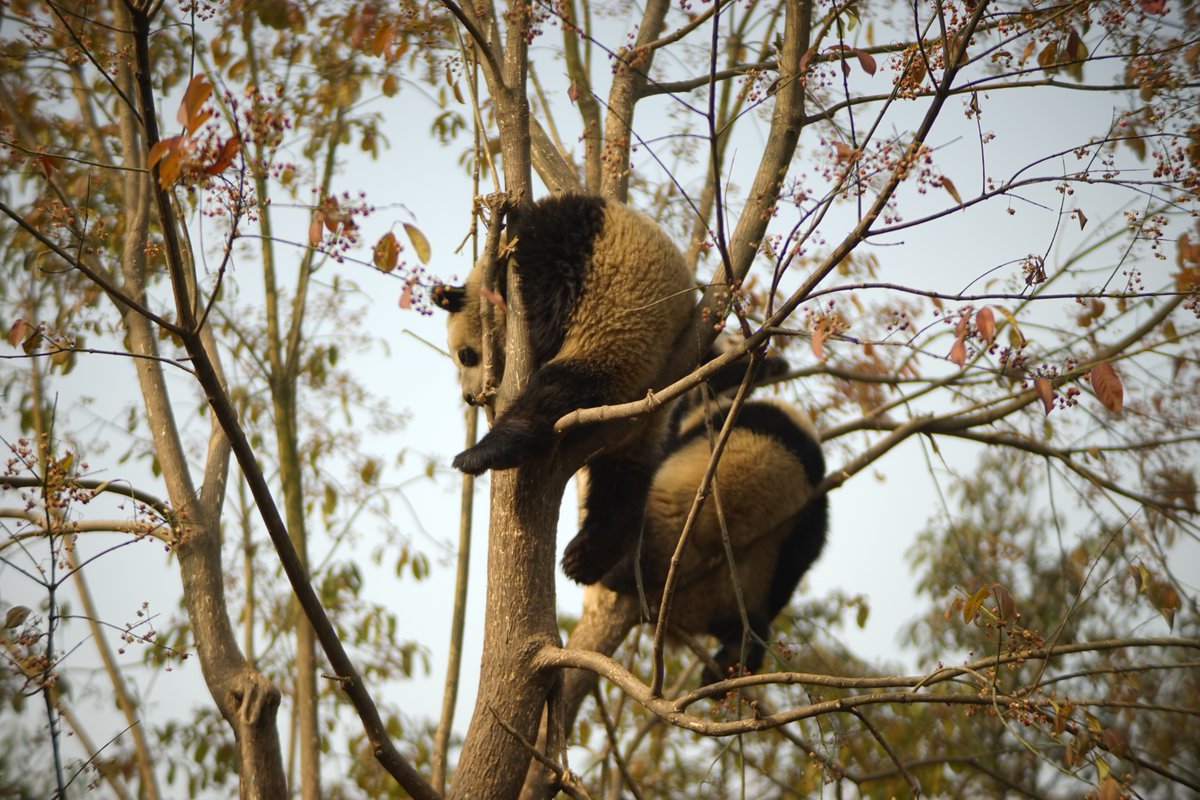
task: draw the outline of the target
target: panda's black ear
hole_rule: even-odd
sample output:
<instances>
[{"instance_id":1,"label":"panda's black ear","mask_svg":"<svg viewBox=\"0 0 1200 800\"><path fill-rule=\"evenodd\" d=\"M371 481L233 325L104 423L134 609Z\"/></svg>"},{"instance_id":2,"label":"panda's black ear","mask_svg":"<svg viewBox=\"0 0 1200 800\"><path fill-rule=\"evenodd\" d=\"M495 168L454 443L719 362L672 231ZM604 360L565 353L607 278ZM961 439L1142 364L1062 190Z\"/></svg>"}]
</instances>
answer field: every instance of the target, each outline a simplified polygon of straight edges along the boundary
<instances>
[{"instance_id":1,"label":"panda's black ear","mask_svg":"<svg viewBox=\"0 0 1200 800\"><path fill-rule=\"evenodd\" d=\"M454 286L446 284L439 284L433 287L431 294L432 300L436 306L450 313L456 313L462 310L465 304L467 290L466 286Z\"/></svg>"}]
</instances>

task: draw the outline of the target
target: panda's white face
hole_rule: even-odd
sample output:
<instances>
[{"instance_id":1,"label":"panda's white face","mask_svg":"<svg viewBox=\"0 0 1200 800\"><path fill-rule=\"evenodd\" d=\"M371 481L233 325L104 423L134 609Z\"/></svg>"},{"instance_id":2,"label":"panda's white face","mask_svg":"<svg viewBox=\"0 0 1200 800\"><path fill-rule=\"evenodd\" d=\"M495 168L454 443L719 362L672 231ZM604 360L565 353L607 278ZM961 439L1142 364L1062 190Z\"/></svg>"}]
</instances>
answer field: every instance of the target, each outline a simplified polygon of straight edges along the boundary
<instances>
[{"instance_id":1,"label":"panda's white face","mask_svg":"<svg viewBox=\"0 0 1200 800\"><path fill-rule=\"evenodd\" d=\"M481 394L485 391L482 303L485 302L481 293L482 269L478 264L470 274L461 290L461 300L448 315L447 323L449 352L457 367L464 399L471 405L482 402ZM493 329L493 373L497 382L503 373L506 324L504 308L495 306L490 306Z\"/></svg>"},{"instance_id":2,"label":"panda's white face","mask_svg":"<svg viewBox=\"0 0 1200 800\"><path fill-rule=\"evenodd\" d=\"M477 396L483 391L482 336L479 314L478 299L474 302L468 301L462 310L448 315L448 345L450 354L458 369L463 396L468 404L475 405Z\"/></svg>"}]
</instances>

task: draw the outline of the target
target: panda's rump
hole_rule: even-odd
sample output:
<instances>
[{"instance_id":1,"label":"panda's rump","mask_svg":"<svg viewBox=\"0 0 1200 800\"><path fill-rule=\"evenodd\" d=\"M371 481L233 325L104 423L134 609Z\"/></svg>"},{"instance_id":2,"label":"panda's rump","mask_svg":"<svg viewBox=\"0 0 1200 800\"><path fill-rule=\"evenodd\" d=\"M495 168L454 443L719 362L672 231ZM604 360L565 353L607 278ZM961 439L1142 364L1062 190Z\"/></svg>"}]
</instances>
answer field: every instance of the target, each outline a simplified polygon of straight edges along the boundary
<instances>
[{"instance_id":1,"label":"panda's rump","mask_svg":"<svg viewBox=\"0 0 1200 800\"><path fill-rule=\"evenodd\" d=\"M726 562L721 520L725 523L735 557L758 546L763 539L783 540L785 523L804 507L812 493L802 465L793 453L769 437L735 428L728 440L715 476L715 493L710 493L691 533L681 561L681 576L701 575ZM647 532L643 538L642 569L649 582L661 584L711 456L707 438L694 438L672 453L656 473L647 504Z\"/></svg>"}]
</instances>

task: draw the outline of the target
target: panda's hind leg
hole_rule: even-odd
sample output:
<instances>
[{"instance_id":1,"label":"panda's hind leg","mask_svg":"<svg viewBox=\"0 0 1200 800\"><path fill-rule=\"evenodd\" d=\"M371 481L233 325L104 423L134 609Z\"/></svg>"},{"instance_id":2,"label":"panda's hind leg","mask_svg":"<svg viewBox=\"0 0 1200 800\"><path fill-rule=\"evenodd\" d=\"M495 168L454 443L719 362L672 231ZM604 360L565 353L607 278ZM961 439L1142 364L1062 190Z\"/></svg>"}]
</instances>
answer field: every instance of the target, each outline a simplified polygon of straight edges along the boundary
<instances>
[{"instance_id":1,"label":"panda's hind leg","mask_svg":"<svg viewBox=\"0 0 1200 800\"><path fill-rule=\"evenodd\" d=\"M641 445L595 458L588 464L588 491L585 506L585 517L581 529L565 548L562 563L563 573L573 581L585 585L597 582L635 548L642 527L647 497L654 470L657 464L657 447Z\"/></svg>"},{"instance_id":2,"label":"panda's hind leg","mask_svg":"<svg viewBox=\"0 0 1200 800\"><path fill-rule=\"evenodd\" d=\"M480 474L490 469L510 469L546 454L551 450L555 437L553 426L560 417L575 409L602 405L607 399L611 382L605 374L579 361L565 359L557 362L553 361L534 371L525 389L500 416L490 431L474 446L458 454L452 462L454 467L469 474Z\"/></svg>"}]
</instances>

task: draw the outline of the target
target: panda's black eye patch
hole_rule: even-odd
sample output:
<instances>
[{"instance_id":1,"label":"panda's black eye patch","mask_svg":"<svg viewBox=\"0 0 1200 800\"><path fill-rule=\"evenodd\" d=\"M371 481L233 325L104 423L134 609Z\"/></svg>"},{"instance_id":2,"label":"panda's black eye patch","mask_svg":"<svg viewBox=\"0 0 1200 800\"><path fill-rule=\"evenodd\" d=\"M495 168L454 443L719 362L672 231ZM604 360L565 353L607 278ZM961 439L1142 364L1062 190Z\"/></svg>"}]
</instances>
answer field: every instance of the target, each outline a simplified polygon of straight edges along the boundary
<instances>
[{"instance_id":1,"label":"panda's black eye patch","mask_svg":"<svg viewBox=\"0 0 1200 800\"><path fill-rule=\"evenodd\" d=\"M477 352L474 348L465 346L460 348L457 352L457 357L461 366L466 367L475 367L479 362L479 356Z\"/></svg>"}]
</instances>

